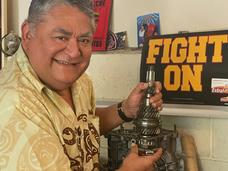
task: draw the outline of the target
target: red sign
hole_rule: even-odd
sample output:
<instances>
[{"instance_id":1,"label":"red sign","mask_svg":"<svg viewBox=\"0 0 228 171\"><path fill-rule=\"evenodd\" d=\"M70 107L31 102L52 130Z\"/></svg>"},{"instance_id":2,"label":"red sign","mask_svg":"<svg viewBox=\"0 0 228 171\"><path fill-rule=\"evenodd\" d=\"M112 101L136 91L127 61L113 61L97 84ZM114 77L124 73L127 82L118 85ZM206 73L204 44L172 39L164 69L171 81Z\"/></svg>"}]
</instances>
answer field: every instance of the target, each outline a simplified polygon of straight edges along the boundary
<instances>
[{"instance_id":1,"label":"red sign","mask_svg":"<svg viewBox=\"0 0 228 171\"><path fill-rule=\"evenodd\" d=\"M109 21L111 10L112 4L112 0L93 0L94 11L95 11L98 17L97 18L96 25L97 23L96 31L94 35L93 46L92 44L93 51L102 51L106 50L106 43L109 26Z\"/></svg>"}]
</instances>

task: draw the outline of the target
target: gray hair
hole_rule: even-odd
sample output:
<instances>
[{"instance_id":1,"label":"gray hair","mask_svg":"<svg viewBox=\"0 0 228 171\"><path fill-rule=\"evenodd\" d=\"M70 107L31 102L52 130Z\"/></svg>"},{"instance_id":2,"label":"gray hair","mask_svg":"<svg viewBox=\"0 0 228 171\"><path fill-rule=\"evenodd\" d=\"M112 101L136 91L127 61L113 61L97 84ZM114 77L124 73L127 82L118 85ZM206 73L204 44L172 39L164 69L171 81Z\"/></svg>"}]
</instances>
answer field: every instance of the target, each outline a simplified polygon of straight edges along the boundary
<instances>
[{"instance_id":1,"label":"gray hair","mask_svg":"<svg viewBox=\"0 0 228 171\"><path fill-rule=\"evenodd\" d=\"M32 0L32 1L29 8L28 18L27 19L28 23L36 25L38 23L42 22L43 16L47 14L50 9L58 5L64 4L69 5L73 7L77 7L80 11L87 15L91 20L92 28L94 32L95 28L95 16L94 12L92 8L92 0Z\"/></svg>"}]
</instances>

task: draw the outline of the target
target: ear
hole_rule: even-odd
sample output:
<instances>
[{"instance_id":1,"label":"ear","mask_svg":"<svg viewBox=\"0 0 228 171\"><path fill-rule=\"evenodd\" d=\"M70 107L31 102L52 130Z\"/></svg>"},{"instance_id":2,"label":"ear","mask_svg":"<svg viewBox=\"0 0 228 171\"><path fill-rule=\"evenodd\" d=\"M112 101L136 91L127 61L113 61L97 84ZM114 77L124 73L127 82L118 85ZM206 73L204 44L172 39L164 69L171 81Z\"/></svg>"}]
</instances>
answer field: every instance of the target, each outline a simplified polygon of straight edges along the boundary
<instances>
[{"instance_id":1,"label":"ear","mask_svg":"<svg viewBox=\"0 0 228 171\"><path fill-rule=\"evenodd\" d=\"M31 29L27 20L25 21L24 21L21 27L22 37L22 42L26 43L32 38L32 34Z\"/></svg>"}]
</instances>

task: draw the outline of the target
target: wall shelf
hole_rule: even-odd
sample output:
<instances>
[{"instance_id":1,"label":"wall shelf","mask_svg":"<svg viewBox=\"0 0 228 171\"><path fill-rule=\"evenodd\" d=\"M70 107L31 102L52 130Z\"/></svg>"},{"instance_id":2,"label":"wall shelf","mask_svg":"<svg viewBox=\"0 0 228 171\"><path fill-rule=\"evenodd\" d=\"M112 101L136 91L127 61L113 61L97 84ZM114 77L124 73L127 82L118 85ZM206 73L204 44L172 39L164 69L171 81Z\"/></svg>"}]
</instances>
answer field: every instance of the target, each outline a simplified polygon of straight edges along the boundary
<instances>
[{"instance_id":1,"label":"wall shelf","mask_svg":"<svg viewBox=\"0 0 228 171\"><path fill-rule=\"evenodd\" d=\"M161 113L161 115L172 116L181 116L192 117L211 118L228 118L228 106L219 106L205 105L179 104L164 104L164 107Z\"/></svg>"},{"instance_id":2,"label":"wall shelf","mask_svg":"<svg viewBox=\"0 0 228 171\"><path fill-rule=\"evenodd\" d=\"M184 117L182 116L188 117L192 117L211 118L228 118L228 106L220 106L202 105L176 104L164 104L164 107L160 114L166 116L179 116ZM106 107L117 103L121 101L120 99L97 99L96 103L97 107Z\"/></svg>"},{"instance_id":3,"label":"wall shelf","mask_svg":"<svg viewBox=\"0 0 228 171\"><path fill-rule=\"evenodd\" d=\"M142 48L132 47L127 47L129 48L119 49L113 50L99 51L94 51L93 54L141 54L142 50Z\"/></svg>"}]
</instances>

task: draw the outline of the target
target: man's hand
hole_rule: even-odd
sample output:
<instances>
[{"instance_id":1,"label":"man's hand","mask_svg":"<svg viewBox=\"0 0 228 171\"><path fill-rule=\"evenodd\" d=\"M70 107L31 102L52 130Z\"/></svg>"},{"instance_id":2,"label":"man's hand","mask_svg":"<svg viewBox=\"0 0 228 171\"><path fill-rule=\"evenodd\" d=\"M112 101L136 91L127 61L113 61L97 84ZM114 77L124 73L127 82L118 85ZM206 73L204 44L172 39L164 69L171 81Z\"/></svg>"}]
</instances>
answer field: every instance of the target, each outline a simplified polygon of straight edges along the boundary
<instances>
[{"instance_id":1,"label":"man's hand","mask_svg":"<svg viewBox=\"0 0 228 171\"><path fill-rule=\"evenodd\" d=\"M143 97L144 97L145 91L147 89L148 85L148 83L139 83L132 91L126 100L123 101L123 107L124 113L125 113L127 117L132 118L136 118L137 114L137 112L139 109L139 107ZM159 111L162 110L163 104L162 95L161 91L162 87L160 82L155 82L155 95L150 97L150 102L154 108L155 108Z\"/></svg>"},{"instance_id":2,"label":"man's hand","mask_svg":"<svg viewBox=\"0 0 228 171\"><path fill-rule=\"evenodd\" d=\"M228 102L228 96L220 98L220 102Z\"/></svg>"},{"instance_id":3,"label":"man's hand","mask_svg":"<svg viewBox=\"0 0 228 171\"><path fill-rule=\"evenodd\" d=\"M96 108L96 114L100 119L100 129L101 135L108 133L110 131L118 126L122 123L123 123L123 119L118 115L117 108L117 104L104 108ZM128 97L123 101L121 110L122 109L126 117L131 118L136 118L139 108L140 105L145 94L145 90L147 89L148 85L148 83L139 83L132 91ZM155 107L159 112L162 108L162 103L163 105L161 90L161 86L160 82L155 82L155 95L150 98L150 101L154 108Z\"/></svg>"},{"instance_id":4,"label":"man's hand","mask_svg":"<svg viewBox=\"0 0 228 171\"><path fill-rule=\"evenodd\" d=\"M137 145L134 144L131 149L130 153L128 155L124 160L122 166L116 171L152 171L154 169L154 165L157 160L161 157L162 153L162 149L158 149L153 155L145 156L139 156L138 153L138 149Z\"/></svg>"}]
</instances>

